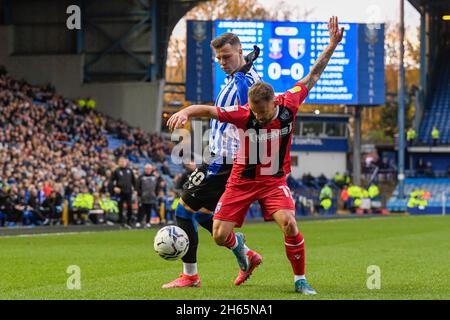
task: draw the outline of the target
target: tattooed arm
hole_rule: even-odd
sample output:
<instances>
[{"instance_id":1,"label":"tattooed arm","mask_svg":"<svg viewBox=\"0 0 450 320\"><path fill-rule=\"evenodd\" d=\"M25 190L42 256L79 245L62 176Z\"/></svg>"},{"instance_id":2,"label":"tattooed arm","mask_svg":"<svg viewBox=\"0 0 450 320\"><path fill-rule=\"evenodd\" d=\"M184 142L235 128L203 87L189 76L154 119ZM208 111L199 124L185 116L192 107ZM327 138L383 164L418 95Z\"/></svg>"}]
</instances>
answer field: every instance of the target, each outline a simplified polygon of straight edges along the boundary
<instances>
[{"instance_id":1,"label":"tattooed arm","mask_svg":"<svg viewBox=\"0 0 450 320\"><path fill-rule=\"evenodd\" d=\"M330 36L330 43L321 54L316 61L309 74L299 82L307 87L308 91L311 90L316 83L319 79L322 73L326 67L335 49L339 43L342 39L344 31L344 27L339 30L337 17L332 16L328 24L328 28Z\"/></svg>"}]
</instances>

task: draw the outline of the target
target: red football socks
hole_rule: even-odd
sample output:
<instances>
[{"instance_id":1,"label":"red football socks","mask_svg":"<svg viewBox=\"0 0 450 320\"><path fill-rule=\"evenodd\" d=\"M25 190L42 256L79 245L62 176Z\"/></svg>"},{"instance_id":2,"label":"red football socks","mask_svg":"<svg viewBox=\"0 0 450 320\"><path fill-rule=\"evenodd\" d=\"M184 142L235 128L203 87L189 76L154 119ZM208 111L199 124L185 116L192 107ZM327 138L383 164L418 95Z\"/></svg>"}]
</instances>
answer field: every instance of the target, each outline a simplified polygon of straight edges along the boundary
<instances>
[{"instance_id":1,"label":"red football socks","mask_svg":"<svg viewBox=\"0 0 450 320\"><path fill-rule=\"evenodd\" d=\"M285 246L286 254L292 266L293 271L294 275L301 276L305 275L305 251L304 240L303 235L299 232L296 236L290 237L285 235Z\"/></svg>"},{"instance_id":2,"label":"red football socks","mask_svg":"<svg viewBox=\"0 0 450 320\"><path fill-rule=\"evenodd\" d=\"M236 245L236 236L234 231L232 231L228 236L224 243L224 246L230 249L233 249Z\"/></svg>"}]
</instances>

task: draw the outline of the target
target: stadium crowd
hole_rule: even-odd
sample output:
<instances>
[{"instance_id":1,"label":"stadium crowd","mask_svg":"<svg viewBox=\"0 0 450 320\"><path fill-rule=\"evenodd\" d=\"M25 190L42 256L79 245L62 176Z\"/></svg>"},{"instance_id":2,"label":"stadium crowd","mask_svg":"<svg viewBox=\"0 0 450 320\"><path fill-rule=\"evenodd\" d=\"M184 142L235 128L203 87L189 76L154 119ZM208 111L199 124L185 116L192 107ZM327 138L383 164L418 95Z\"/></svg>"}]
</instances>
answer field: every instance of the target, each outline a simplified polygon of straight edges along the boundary
<instances>
[{"instance_id":1,"label":"stadium crowd","mask_svg":"<svg viewBox=\"0 0 450 320\"><path fill-rule=\"evenodd\" d=\"M55 93L55 89L50 85L41 87L29 85L26 81L13 79L4 68L0 68L0 226L7 224L60 224L64 198L68 200L72 210L72 205L105 203L109 204L110 211L117 211L114 204L109 203L108 185L112 173L117 165L117 159L122 156L127 158L138 167L141 161L161 162L164 173L171 175L165 160L170 146L157 135L150 135L121 121L111 119L92 108L80 107L76 101L69 100ZM125 144L114 150L108 148L107 134L115 135L120 139L125 140ZM162 180L160 198L169 194L167 187ZM76 219L72 223L82 223L86 219ZM87 202L81 201L80 195L86 195Z\"/></svg>"},{"instance_id":2,"label":"stadium crowd","mask_svg":"<svg viewBox=\"0 0 450 320\"><path fill-rule=\"evenodd\" d=\"M158 136L130 126L125 122L107 117L87 104L65 98L57 94L52 86L32 86L25 81L12 78L4 69L0 67L0 226L61 224L64 216L62 211L67 210L66 221L73 224L98 223L123 223L122 212L119 208L120 196L114 192L111 183L120 158L128 159L135 178L145 176L144 163L158 164L149 171L158 181L155 191L155 199L151 206L153 214L143 214L140 209L148 204L142 203L142 196L137 185L133 186L132 201L132 221L129 216L125 226L139 226L145 216L144 226L150 227L152 223L173 220L173 212L178 200L178 194L183 184L195 168L194 164L185 165L183 174L173 175L166 159L171 150L171 145ZM329 180L323 175L316 178L306 174L300 181L289 177L288 182L296 200L297 215L336 212L339 193L349 187L349 176L337 174L334 180ZM114 149L108 147L108 135L121 140L123 144ZM260 217L260 209L255 202L250 208L249 217Z\"/></svg>"}]
</instances>

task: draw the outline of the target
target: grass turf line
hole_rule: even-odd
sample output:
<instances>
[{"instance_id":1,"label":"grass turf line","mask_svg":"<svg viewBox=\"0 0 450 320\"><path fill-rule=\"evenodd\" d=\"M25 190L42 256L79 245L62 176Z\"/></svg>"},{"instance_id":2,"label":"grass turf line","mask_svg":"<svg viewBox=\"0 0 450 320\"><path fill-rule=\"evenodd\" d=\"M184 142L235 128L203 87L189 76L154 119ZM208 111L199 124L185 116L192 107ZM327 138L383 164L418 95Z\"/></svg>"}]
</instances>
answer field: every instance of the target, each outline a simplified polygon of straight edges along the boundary
<instances>
[{"instance_id":1,"label":"grass turf line","mask_svg":"<svg viewBox=\"0 0 450 320\"><path fill-rule=\"evenodd\" d=\"M18 237L0 238L0 299L283 299L450 299L450 216L409 216L383 218L312 221L300 221L299 226L305 237L308 281L320 293L314 297L306 297L293 292L293 277L290 265L285 255L282 234L274 223L246 224L242 230L246 235L248 245L263 255L263 263L249 280L238 288L233 285L238 269L234 256L227 249L217 246L206 231L200 230L199 271L203 286L199 289L189 288L167 290L161 289L161 285L174 279L181 272L181 261L164 261L153 252L153 240L156 230L125 231L71 234L62 236L54 235L22 238ZM370 290L366 288L367 268L370 264L381 267L381 290ZM66 272L68 265L78 265L81 269L81 290L67 290L66 283L69 276Z\"/></svg>"}]
</instances>

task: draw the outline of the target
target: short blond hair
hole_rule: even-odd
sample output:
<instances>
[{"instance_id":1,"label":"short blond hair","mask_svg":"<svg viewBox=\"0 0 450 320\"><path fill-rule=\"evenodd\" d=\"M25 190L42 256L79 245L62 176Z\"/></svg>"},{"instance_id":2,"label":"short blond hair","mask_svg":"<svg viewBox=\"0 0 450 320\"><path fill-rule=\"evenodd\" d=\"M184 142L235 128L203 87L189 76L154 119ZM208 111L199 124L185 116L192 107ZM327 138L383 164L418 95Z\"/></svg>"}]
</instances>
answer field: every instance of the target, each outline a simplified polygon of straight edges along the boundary
<instances>
[{"instance_id":1,"label":"short blond hair","mask_svg":"<svg viewBox=\"0 0 450 320\"><path fill-rule=\"evenodd\" d=\"M250 102L254 103L258 103L261 101L273 101L275 96L274 90L270 84L263 82L256 82L250 89L248 93L248 97Z\"/></svg>"}]
</instances>

